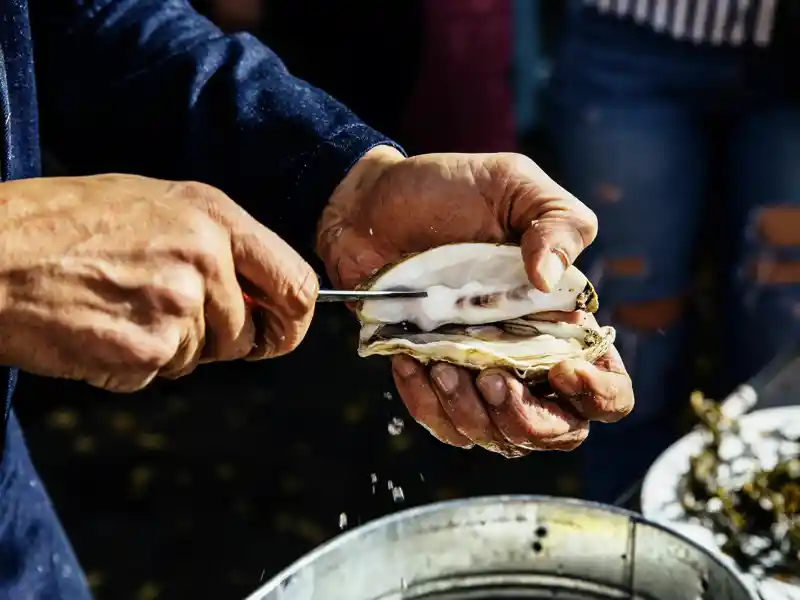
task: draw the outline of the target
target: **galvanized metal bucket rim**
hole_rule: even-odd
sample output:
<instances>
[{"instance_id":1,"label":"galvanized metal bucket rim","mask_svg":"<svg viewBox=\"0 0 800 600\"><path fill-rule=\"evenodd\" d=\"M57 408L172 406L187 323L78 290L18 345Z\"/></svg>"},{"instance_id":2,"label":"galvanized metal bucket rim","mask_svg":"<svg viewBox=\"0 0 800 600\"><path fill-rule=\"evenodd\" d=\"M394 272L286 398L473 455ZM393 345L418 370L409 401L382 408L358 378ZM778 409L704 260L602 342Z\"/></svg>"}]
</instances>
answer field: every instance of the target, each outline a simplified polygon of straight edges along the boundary
<instances>
[{"instance_id":1,"label":"galvanized metal bucket rim","mask_svg":"<svg viewBox=\"0 0 800 600\"><path fill-rule=\"evenodd\" d=\"M713 562L731 575L733 579L745 589L754 600L758 600L757 594L742 576L741 572L722 560L718 552L714 552L694 541L682 533L660 522L649 520L639 513L618 507L576 498L542 495L506 494L502 495L488 495L434 502L389 514L359 526L324 543L295 561L275 575L271 579L248 596L244 600L258 600L271 589L281 584L301 570L310 566L322 556L338 549L358 537L404 519L411 519L449 508L501 502L532 503L555 503L580 507L594 508L625 517L634 522L649 526L673 536L707 556Z\"/></svg>"}]
</instances>

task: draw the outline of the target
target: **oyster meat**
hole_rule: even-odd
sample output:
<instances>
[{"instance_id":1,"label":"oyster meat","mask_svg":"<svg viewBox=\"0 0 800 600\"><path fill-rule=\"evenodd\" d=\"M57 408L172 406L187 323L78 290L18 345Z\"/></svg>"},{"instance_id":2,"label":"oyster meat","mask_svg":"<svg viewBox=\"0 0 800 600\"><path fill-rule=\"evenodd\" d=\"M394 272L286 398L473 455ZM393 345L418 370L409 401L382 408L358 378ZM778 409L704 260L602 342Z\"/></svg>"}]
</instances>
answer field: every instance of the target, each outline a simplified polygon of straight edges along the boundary
<instances>
[{"instance_id":1,"label":"oyster meat","mask_svg":"<svg viewBox=\"0 0 800 600\"><path fill-rule=\"evenodd\" d=\"M424 363L441 361L478 370L494 367L509 369L525 380L533 382L543 379L552 366L566 359L579 358L592 362L604 355L616 336L612 327L591 327L563 322L537 320L535 314L552 311L571 312L577 310L595 312L598 307L597 294L585 275L573 266L568 269L553 291L545 293L534 288L529 282L519 246L484 243L460 243L443 246L408 257L379 271L361 288L372 290L406 289L428 291L425 298L362 301L357 312L361 324L359 356L407 354Z\"/></svg>"}]
</instances>

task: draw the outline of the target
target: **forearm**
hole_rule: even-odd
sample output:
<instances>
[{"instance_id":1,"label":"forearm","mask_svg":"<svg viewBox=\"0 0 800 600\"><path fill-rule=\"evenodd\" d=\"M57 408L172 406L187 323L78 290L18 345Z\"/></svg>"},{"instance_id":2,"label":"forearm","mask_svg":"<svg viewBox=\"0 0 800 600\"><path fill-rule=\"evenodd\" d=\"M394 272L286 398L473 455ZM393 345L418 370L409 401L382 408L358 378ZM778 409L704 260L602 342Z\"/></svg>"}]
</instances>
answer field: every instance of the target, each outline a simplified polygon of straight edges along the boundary
<instances>
[{"instance_id":1,"label":"forearm","mask_svg":"<svg viewBox=\"0 0 800 600\"><path fill-rule=\"evenodd\" d=\"M316 219L330 194L355 162L376 144L393 144L323 92L290 75L276 55L249 35L227 36L181 0L121 0L94 2L89 10L76 0L33 1L35 30L41 102L41 127L45 144L77 172L125 171L172 179L196 179L221 188L280 235L304 246L311 242Z\"/></svg>"}]
</instances>

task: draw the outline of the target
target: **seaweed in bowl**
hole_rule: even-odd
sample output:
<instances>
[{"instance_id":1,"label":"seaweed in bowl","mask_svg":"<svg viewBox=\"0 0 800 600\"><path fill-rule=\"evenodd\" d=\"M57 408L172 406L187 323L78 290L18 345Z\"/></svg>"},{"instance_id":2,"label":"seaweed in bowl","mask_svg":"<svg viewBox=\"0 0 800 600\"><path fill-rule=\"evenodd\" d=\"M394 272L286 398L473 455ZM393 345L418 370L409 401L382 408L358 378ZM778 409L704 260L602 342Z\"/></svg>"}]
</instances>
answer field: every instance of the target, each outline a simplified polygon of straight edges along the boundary
<instances>
[{"instance_id":1,"label":"seaweed in bowl","mask_svg":"<svg viewBox=\"0 0 800 600\"><path fill-rule=\"evenodd\" d=\"M690 459L690 467L680 480L679 499L685 512L713 532L720 549L733 559L742 570L757 577L770 577L794 583L800 582L800 439L778 431L761 432L757 440L748 440L743 435L738 421L725 416L718 403L705 397L699 392L693 392L691 399L692 408L707 436L703 449ZM778 449L775 465L762 465L756 445L768 440Z\"/></svg>"}]
</instances>

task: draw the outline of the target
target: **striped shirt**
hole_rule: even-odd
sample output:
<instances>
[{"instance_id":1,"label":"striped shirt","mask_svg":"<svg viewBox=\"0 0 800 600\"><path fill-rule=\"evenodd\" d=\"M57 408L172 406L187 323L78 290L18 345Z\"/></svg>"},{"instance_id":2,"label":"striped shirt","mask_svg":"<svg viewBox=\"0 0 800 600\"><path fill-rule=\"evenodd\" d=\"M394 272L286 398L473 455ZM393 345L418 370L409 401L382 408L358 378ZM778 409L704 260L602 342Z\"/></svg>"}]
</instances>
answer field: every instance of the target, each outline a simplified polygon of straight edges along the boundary
<instances>
[{"instance_id":1,"label":"striped shirt","mask_svg":"<svg viewBox=\"0 0 800 600\"><path fill-rule=\"evenodd\" d=\"M598 11L622 17L629 17L641 24L647 24L658 32L670 35L676 39L716 45L739 45L750 43L760 46L768 46L772 38L777 5L780 0L584 0L585 4L594 5Z\"/></svg>"}]
</instances>

